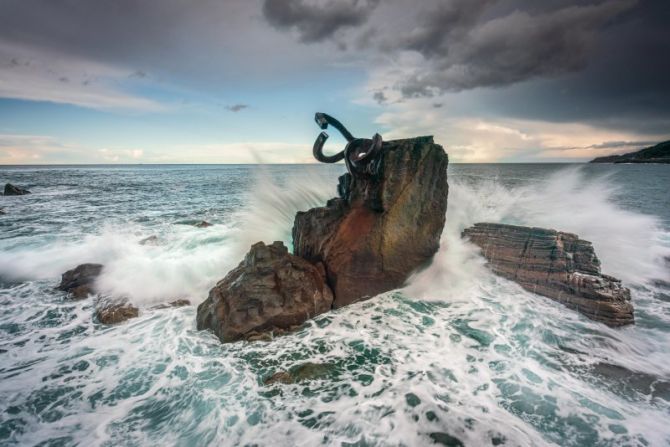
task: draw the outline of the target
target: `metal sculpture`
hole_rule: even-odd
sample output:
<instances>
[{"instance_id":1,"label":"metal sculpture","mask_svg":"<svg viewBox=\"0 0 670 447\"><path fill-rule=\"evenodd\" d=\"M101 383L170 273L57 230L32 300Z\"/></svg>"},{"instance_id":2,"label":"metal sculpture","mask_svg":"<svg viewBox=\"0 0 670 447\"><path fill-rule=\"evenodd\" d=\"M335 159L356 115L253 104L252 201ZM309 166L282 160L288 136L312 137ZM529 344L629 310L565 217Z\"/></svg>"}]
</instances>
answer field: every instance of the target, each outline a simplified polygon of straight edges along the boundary
<instances>
[{"instance_id":1,"label":"metal sculpture","mask_svg":"<svg viewBox=\"0 0 670 447\"><path fill-rule=\"evenodd\" d=\"M381 136L377 133L370 139L360 138L356 138L345 128L343 124L333 117L324 113L315 113L315 120L318 126L323 130L318 136L313 147L313 155L319 161L325 163L335 163L343 159L350 174L355 178L358 176L377 176L379 157L376 157L381 151L383 141ZM343 150L333 155L325 155L323 152L324 145L329 136L325 131L329 125L338 130L347 141L347 144Z\"/></svg>"}]
</instances>

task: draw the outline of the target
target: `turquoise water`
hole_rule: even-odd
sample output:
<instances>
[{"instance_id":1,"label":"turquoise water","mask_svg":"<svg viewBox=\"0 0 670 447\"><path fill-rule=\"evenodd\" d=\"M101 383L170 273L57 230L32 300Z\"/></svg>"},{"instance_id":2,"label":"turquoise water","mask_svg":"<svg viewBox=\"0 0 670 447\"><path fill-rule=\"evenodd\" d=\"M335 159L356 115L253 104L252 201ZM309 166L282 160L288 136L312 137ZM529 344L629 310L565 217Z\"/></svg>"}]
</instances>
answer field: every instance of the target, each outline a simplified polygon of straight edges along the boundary
<instances>
[{"instance_id":1,"label":"turquoise water","mask_svg":"<svg viewBox=\"0 0 670 447\"><path fill-rule=\"evenodd\" d=\"M294 213L321 204L335 193L336 180L344 166L178 166L0 167L0 183L9 182L30 188L33 195L0 198L6 214L0 216L0 445L268 445L272 446L317 445L520 445L599 446L670 444L670 295L670 267L662 259L670 255L670 167L650 165L451 165L449 204L441 248L430 267L414 277L406 288L318 317L294 333L268 342L221 344L211 333L195 331L195 306L206 297L208 289L238 263L252 242L282 240L289 244ZM634 327L610 329L489 273L474 247L459 239L460 230L478 221L517 223L574 232L593 242L606 273L622 278L632 291L637 323ZM142 309L140 317L116 326L102 326L93 317L94 300L72 302L55 289L62 272L86 261L106 264L100 286L106 293L127 297ZM299 383L264 385L264 379L278 371L298 368L308 362L324 365ZM186 297L194 306L154 310L156 304ZM158 245L139 245L140 239L156 234ZM198 229L189 224L203 219L215 225Z\"/></svg>"}]
</instances>

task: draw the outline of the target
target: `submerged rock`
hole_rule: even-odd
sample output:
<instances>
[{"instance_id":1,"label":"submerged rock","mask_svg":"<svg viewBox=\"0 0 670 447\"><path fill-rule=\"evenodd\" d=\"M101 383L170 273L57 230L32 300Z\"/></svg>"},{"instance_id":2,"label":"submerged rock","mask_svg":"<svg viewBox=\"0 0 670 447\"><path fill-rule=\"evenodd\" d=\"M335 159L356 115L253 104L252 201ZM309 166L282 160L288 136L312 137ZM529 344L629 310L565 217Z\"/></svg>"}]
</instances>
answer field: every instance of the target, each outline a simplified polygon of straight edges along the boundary
<instances>
[{"instance_id":1,"label":"submerged rock","mask_svg":"<svg viewBox=\"0 0 670 447\"><path fill-rule=\"evenodd\" d=\"M164 303L154 306L153 309L162 309L173 308L189 306L191 305L191 302L187 299L179 299L166 303Z\"/></svg>"},{"instance_id":2,"label":"submerged rock","mask_svg":"<svg viewBox=\"0 0 670 447\"><path fill-rule=\"evenodd\" d=\"M32 194L29 190L7 183L4 188L4 195L7 196L12 196L21 195Z\"/></svg>"},{"instance_id":3,"label":"submerged rock","mask_svg":"<svg viewBox=\"0 0 670 447\"><path fill-rule=\"evenodd\" d=\"M313 380L321 379L330 376L334 369L334 365L325 363L318 363L309 362L292 367L289 371L280 371L265 379L263 383L266 385L272 385L276 383L290 384Z\"/></svg>"},{"instance_id":4,"label":"submerged rock","mask_svg":"<svg viewBox=\"0 0 670 447\"><path fill-rule=\"evenodd\" d=\"M0 215L5 215L6 213L5 209L4 207L0 207Z\"/></svg>"},{"instance_id":5,"label":"submerged rock","mask_svg":"<svg viewBox=\"0 0 670 447\"><path fill-rule=\"evenodd\" d=\"M98 321L103 324L110 325L117 324L139 316L139 309L131 304L126 300L113 300L103 299L98 302L96 306L95 315Z\"/></svg>"},{"instance_id":6,"label":"submerged rock","mask_svg":"<svg viewBox=\"0 0 670 447\"><path fill-rule=\"evenodd\" d=\"M213 226L214 225L204 220L194 224L195 227L200 228L205 228Z\"/></svg>"},{"instance_id":7,"label":"submerged rock","mask_svg":"<svg viewBox=\"0 0 670 447\"><path fill-rule=\"evenodd\" d=\"M630 290L622 286L620 281L608 275L601 274L599 261L590 242L580 239L576 235L547 229L488 223L477 223L473 227L465 229L462 235L481 248L484 256L489 262L490 268L497 274L520 284L524 289L553 299L575 310L594 320L602 322L610 326L620 326L634 323L633 307L630 301Z\"/></svg>"},{"instance_id":8,"label":"submerged rock","mask_svg":"<svg viewBox=\"0 0 670 447\"><path fill-rule=\"evenodd\" d=\"M88 297L89 294L95 293L94 288L94 283L101 272L103 267L101 264L95 264L89 263L80 265L75 268L64 273L62 276L61 282L57 289L63 291L68 292L72 298L81 299Z\"/></svg>"},{"instance_id":9,"label":"submerged rock","mask_svg":"<svg viewBox=\"0 0 670 447\"><path fill-rule=\"evenodd\" d=\"M335 296L334 307L340 307L402 286L413 272L429 263L438 247L445 220L448 193L447 174L448 157L442 147L434 143L432 136L384 142L374 174L353 176L347 173L340 178L340 198L332 199L323 207L297 213L293 229L294 254L314 263L324 263L327 280Z\"/></svg>"},{"instance_id":10,"label":"submerged rock","mask_svg":"<svg viewBox=\"0 0 670 447\"><path fill-rule=\"evenodd\" d=\"M159 245L159 239L156 235L152 235L150 236L145 238L139 241L140 246L141 245L145 245L154 246Z\"/></svg>"},{"instance_id":11,"label":"submerged rock","mask_svg":"<svg viewBox=\"0 0 670 447\"><path fill-rule=\"evenodd\" d=\"M243 261L211 290L207 299L197 307L197 326L199 330L210 329L224 342L235 341L253 333L265 332L275 330L286 330L301 324L308 319L329 310L333 300L332 293L325 281L323 270L300 258L289 254L288 250L280 241L269 245L259 242L253 245Z\"/></svg>"}]
</instances>

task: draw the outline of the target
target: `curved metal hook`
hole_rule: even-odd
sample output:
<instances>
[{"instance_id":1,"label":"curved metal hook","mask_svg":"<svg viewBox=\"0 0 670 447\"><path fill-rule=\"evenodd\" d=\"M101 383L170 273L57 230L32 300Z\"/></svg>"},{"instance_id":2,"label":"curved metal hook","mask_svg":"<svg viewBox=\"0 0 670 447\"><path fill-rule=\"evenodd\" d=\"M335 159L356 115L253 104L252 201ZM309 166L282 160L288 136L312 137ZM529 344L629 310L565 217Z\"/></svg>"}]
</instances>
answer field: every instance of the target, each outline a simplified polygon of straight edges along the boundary
<instances>
[{"instance_id":1,"label":"curved metal hook","mask_svg":"<svg viewBox=\"0 0 670 447\"><path fill-rule=\"evenodd\" d=\"M353 136L345 127L340 121L329 115L324 113L317 112L315 115L315 120L317 124L322 130L326 130L329 124L330 125L337 129L341 133L345 139L349 142L353 141L355 139Z\"/></svg>"},{"instance_id":2,"label":"curved metal hook","mask_svg":"<svg viewBox=\"0 0 670 447\"><path fill-rule=\"evenodd\" d=\"M323 147L325 143L328 138L328 134L325 132L321 132L317 137L313 147L313 154L316 159L320 162L327 163L335 163L343 159L345 155L345 151L343 150L333 155L329 156L323 154Z\"/></svg>"},{"instance_id":3,"label":"curved metal hook","mask_svg":"<svg viewBox=\"0 0 670 447\"><path fill-rule=\"evenodd\" d=\"M375 168L371 162L381 150L382 144L382 137L377 132L370 141L370 139L355 138L338 120L327 114L323 113L315 113L315 120L321 129L327 129L329 125L334 127L346 138L348 142L344 150L330 156L323 154L323 148L329 136L325 131L318 135L313 147L313 155L319 161L325 163L334 163L344 159L348 170L352 174L374 174Z\"/></svg>"}]
</instances>

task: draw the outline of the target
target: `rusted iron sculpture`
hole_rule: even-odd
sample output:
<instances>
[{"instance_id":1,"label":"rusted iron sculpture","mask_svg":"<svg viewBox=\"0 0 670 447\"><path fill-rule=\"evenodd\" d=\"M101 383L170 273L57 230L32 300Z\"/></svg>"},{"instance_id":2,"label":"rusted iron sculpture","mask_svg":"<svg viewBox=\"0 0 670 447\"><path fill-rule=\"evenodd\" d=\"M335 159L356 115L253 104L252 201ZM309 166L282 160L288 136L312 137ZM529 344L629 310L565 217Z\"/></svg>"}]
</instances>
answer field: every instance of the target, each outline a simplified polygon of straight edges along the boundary
<instances>
[{"instance_id":1,"label":"rusted iron sculpture","mask_svg":"<svg viewBox=\"0 0 670 447\"><path fill-rule=\"evenodd\" d=\"M335 163L344 159L349 174L342 177L338 186L338 191L341 197L348 199L352 187L357 178L368 177L376 177L379 169L382 144L382 137L376 132L372 139L360 138L355 138L345 127L341 122L328 114L317 112L315 116L315 122L323 131L318 135L313 147L313 155L319 161L325 163ZM325 143L329 136L325 131L329 125L338 130L347 141L347 144L343 150L333 155L324 155L323 148Z\"/></svg>"},{"instance_id":2,"label":"rusted iron sculpture","mask_svg":"<svg viewBox=\"0 0 670 447\"><path fill-rule=\"evenodd\" d=\"M377 133L370 139L356 138L346 129L342 123L330 115L323 113L316 113L315 118L316 123L324 131L319 134L314 144L313 153L317 160L324 163L336 163L344 158L348 169L351 174L360 173L366 173L371 174L371 170L370 163L380 151L382 146L382 137ZM338 130L347 141L345 149L333 155L329 156L323 154L323 147L329 136L325 131L329 125Z\"/></svg>"}]
</instances>

